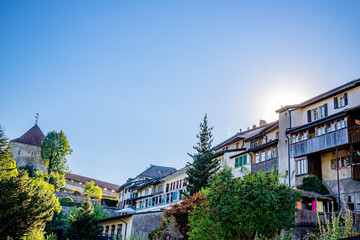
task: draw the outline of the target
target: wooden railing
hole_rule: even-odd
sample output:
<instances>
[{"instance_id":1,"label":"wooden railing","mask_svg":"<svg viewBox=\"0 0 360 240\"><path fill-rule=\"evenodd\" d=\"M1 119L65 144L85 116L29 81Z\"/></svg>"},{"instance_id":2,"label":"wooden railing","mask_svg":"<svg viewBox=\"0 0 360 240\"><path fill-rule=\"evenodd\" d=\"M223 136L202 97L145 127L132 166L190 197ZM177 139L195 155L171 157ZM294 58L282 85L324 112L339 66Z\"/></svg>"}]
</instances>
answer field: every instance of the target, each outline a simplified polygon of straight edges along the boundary
<instances>
[{"instance_id":1,"label":"wooden railing","mask_svg":"<svg viewBox=\"0 0 360 240\"><path fill-rule=\"evenodd\" d=\"M313 153L343 145L349 143L348 136L348 132L347 128L346 128L332 132L319 136L300 142L293 144L290 145L290 156L292 157L296 157L303 156L308 154Z\"/></svg>"},{"instance_id":2,"label":"wooden railing","mask_svg":"<svg viewBox=\"0 0 360 240\"><path fill-rule=\"evenodd\" d=\"M251 167L252 171L253 172L257 172L261 170L263 170L267 173L268 173L272 170L271 169L274 171L278 171L278 157L277 157L258 163L254 164L253 163Z\"/></svg>"}]
</instances>

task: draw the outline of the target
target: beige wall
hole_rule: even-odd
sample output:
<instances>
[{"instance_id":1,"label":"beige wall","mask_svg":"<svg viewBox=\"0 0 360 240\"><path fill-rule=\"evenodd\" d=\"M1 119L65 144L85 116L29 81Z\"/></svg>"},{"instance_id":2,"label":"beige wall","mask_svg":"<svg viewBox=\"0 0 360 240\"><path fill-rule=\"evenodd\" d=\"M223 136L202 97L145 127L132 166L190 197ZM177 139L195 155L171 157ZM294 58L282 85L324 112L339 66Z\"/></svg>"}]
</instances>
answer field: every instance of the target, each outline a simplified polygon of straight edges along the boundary
<instances>
[{"instance_id":1,"label":"beige wall","mask_svg":"<svg viewBox=\"0 0 360 240\"><path fill-rule=\"evenodd\" d=\"M336 159L336 155L335 150L334 152L326 153L322 155L321 154L322 175L324 180L327 181L337 180L337 169L331 169L331 159ZM347 166L339 169L339 179L351 178L351 166ZM338 152L338 158L344 157L350 154L348 150L341 150L339 151Z\"/></svg>"},{"instance_id":2,"label":"beige wall","mask_svg":"<svg viewBox=\"0 0 360 240\"><path fill-rule=\"evenodd\" d=\"M111 232L111 226L114 225L115 225L115 235L118 234L118 225L121 224L122 224L122 239L124 240L129 237L131 236L132 224L132 216L128 216L130 217L122 217L121 220L117 219L101 222L101 224L103 227L103 232L105 235L106 227L107 226L109 226L109 235ZM127 224L127 228L126 229L126 225L124 222L128 223ZM125 234L126 232L126 236Z\"/></svg>"}]
</instances>

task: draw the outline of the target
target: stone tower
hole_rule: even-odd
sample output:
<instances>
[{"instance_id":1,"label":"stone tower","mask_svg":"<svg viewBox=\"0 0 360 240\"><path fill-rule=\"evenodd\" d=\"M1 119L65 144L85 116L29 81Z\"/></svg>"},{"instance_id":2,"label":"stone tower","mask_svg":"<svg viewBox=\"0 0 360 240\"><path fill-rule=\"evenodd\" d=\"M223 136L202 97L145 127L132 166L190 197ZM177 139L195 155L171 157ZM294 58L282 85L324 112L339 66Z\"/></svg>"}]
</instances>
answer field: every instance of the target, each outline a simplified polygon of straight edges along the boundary
<instances>
[{"instance_id":1,"label":"stone tower","mask_svg":"<svg viewBox=\"0 0 360 240\"><path fill-rule=\"evenodd\" d=\"M48 172L45 165L41 158L41 144L45 137L43 133L40 129L36 123L35 125L19 138L14 139L10 141L10 145L12 149L14 160L16 161L17 167L25 166L26 165L30 165L34 167L38 171Z\"/></svg>"}]
</instances>

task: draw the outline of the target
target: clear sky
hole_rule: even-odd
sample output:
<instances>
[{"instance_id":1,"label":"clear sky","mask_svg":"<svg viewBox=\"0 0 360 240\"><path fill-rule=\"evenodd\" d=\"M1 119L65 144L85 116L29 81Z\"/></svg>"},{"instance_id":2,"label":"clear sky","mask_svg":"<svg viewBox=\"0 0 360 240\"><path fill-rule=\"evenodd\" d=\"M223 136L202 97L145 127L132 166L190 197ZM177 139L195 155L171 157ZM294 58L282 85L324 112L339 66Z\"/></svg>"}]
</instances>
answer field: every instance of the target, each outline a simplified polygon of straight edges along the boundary
<instances>
[{"instance_id":1,"label":"clear sky","mask_svg":"<svg viewBox=\"0 0 360 240\"><path fill-rule=\"evenodd\" d=\"M240 130L259 123L259 119L276 120L275 110L282 105L297 103L328 90L360 77L360 1L207 1L158 1L154 0L124 1L101 0L22 1L0 0L0 122L9 138L17 138L34 125L34 114L40 113L39 125L44 133L53 130L63 130L66 134L74 153L69 157L69 164L73 173L121 184L128 178L135 176L151 164L181 168L192 159L186 153L192 151L203 115L207 112L210 124L214 126L214 145Z\"/></svg>"}]
</instances>

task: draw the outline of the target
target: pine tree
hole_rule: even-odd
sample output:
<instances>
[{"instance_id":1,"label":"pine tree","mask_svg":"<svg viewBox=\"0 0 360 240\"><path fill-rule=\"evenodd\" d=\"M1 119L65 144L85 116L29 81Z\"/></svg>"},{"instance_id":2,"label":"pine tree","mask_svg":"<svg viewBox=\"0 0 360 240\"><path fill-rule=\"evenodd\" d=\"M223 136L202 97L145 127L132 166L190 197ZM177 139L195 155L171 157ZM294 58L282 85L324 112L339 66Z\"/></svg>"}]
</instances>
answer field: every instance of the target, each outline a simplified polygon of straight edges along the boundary
<instances>
[{"instance_id":1,"label":"pine tree","mask_svg":"<svg viewBox=\"0 0 360 240\"><path fill-rule=\"evenodd\" d=\"M193 159L192 166L188 168L187 173L188 177L187 178L188 184L187 189L190 193L190 195L194 195L195 193L208 186L208 181L210 176L217 172L219 166L217 161L213 161L214 155L214 150L212 147L213 136L212 133L213 127L208 127L207 116L205 113L204 119L202 123L200 123L200 131L197 137L199 141L196 146L192 146L197 152L194 154L189 154Z\"/></svg>"},{"instance_id":2,"label":"pine tree","mask_svg":"<svg viewBox=\"0 0 360 240\"><path fill-rule=\"evenodd\" d=\"M103 227L99 225L97 216L94 213L94 207L91 202L87 200L81 204L77 211L71 212L69 216L67 221L66 236L67 238L77 240L97 240L99 234L101 234Z\"/></svg>"}]
</instances>

